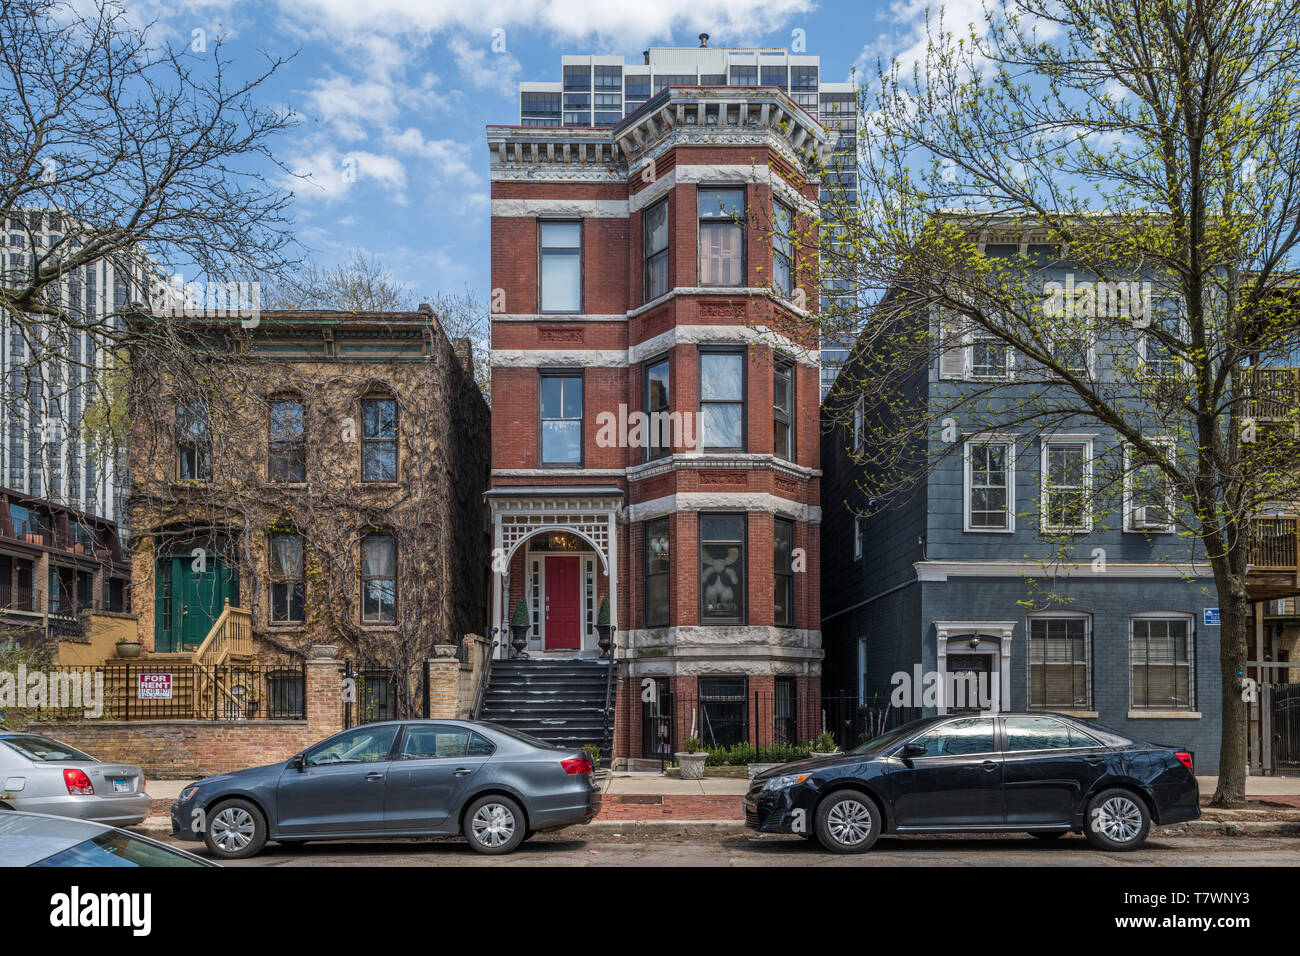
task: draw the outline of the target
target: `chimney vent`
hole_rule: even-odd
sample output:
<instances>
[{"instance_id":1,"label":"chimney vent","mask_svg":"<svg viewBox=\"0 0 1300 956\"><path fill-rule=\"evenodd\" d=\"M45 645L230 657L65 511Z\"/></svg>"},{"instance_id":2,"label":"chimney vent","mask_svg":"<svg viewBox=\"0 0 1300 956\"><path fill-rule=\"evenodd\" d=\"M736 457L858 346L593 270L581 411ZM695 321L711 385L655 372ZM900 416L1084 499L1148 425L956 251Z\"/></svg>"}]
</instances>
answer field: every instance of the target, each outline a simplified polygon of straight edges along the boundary
<instances>
[{"instance_id":1,"label":"chimney vent","mask_svg":"<svg viewBox=\"0 0 1300 956\"><path fill-rule=\"evenodd\" d=\"M699 34L700 46L702 48L707 48L708 44L709 36L708 32Z\"/></svg>"}]
</instances>

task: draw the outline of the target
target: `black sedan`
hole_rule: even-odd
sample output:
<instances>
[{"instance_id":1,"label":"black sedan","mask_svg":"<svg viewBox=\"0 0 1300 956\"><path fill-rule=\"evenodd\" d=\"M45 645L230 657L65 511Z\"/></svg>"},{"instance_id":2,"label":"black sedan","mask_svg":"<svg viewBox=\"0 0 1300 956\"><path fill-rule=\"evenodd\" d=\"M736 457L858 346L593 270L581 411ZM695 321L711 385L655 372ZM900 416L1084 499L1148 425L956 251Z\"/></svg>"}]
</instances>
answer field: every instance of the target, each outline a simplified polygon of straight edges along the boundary
<instances>
[{"instance_id":1,"label":"black sedan","mask_svg":"<svg viewBox=\"0 0 1300 956\"><path fill-rule=\"evenodd\" d=\"M948 715L912 721L844 754L787 764L755 777L744 802L747 825L765 833L797 833L837 853L868 851L882 833L1022 831L1046 840L1081 831L1097 847L1108 850L1133 850L1144 844L1152 822L1163 825L1195 819L1201 813L1190 753L1133 739L1093 724L1056 714Z\"/></svg>"},{"instance_id":2,"label":"black sedan","mask_svg":"<svg viewBox=\"0 0 1300 956\"><path fill-rule=\"evenodd\" d=\"M581 751L568 751L496 724L454 720L372 723L334 735L283 762L203 779L185 787L171 809L172 833L180 839L205 842L211 855L224 861L257 854L269 839L290 845L316 840L463 834L473 849L486 854L507 854L535 832L590 822L600 810L601 796L591 759Z\"/></svg>"}]
</instances>

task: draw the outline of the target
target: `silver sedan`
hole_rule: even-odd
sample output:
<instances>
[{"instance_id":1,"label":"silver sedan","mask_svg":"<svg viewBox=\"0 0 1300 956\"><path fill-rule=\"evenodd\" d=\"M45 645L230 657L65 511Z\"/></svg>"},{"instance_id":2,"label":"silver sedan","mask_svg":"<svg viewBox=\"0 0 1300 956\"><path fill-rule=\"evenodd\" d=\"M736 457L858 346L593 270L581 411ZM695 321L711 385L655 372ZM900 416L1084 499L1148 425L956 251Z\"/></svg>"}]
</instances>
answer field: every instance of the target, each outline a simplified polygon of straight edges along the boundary
<instances>
[{"instance_id":1,"label":"silver sedan","mask_svg":"<svg viewBox=\"0 0 1300 956\"><path fill-rule=\"evenodd\" d=\"M115 826L128 826L140 823L149 815L152 801L145 791L145 776L138 766L105 763L68 745L39 734L0 731L0 808L78 818Z\"/></svg>"}]
</instances>

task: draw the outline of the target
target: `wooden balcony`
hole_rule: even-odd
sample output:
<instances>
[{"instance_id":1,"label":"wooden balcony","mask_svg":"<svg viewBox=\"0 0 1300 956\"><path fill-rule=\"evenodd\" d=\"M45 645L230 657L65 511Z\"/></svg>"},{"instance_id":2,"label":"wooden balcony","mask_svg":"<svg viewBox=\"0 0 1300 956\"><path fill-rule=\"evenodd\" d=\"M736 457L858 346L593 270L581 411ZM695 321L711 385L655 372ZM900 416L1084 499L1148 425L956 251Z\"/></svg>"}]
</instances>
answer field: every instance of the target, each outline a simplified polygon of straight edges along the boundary
<instances>
[{"instance_id":1,"label":"wooden balcony","mask_svg":"<svg viewBox=\"0 0 1300 956\"><path fill-rule=\"evenodd\" d=\"M1255 517L1250 525L1248 588L1252 601L1271 600L1300 594L1300 520L1297 516Z\"/></svg>"},{"instance_id":2,"label":"wooden balcony","mask_svg":"<svg viewBox=\"0 0 1300 956\"><path fill-rule=\"evenodd\" d=\"M1295 422L1300 411L1300 368L1260 366L1242 369L1240 379L1242 392L1246 399L1245 416L1264 423L1279 422Z\"/></svg>"}]
</instances>

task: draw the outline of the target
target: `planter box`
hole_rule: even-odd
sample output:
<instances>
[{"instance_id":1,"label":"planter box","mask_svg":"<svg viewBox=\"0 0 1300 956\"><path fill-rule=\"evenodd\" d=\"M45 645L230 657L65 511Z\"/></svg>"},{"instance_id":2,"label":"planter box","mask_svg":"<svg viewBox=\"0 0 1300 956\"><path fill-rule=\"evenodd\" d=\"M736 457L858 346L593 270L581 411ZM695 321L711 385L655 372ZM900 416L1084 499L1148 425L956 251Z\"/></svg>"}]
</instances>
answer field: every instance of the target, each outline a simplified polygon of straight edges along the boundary
<instances>
[{"instance_id":1,"label":"planter box","mask_svg":"<svg viewBox=\"0 0 1300 956\"><path fill-rule=\"evenodd\" d=\"M703 752L696 753L680 752L674 755L680 765L680 778L696 780L703 778L707 753Z\"/></svg>"}]
</instances>

